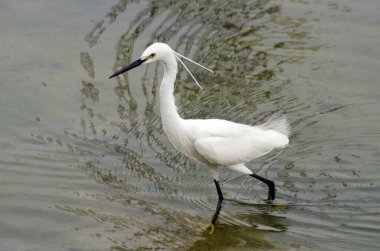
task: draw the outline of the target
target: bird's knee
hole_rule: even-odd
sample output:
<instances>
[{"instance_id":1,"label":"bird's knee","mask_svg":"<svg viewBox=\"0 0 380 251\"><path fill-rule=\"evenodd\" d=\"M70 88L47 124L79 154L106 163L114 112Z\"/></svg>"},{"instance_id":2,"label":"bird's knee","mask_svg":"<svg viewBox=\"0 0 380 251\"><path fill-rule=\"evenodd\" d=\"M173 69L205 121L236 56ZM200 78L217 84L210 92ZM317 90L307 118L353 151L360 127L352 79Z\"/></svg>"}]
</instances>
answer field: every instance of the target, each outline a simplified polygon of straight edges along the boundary
<instances>
[{"instance_id":1,"label":"bird's knee","mask_svg":"<svg viewBox=\"0 0 380 251\"><path fill-rule=\"evenodd\" d=\"M218 180L218 174L217 167L209 167L209 170L214 180Z\"/></svg>"}]
</instances>

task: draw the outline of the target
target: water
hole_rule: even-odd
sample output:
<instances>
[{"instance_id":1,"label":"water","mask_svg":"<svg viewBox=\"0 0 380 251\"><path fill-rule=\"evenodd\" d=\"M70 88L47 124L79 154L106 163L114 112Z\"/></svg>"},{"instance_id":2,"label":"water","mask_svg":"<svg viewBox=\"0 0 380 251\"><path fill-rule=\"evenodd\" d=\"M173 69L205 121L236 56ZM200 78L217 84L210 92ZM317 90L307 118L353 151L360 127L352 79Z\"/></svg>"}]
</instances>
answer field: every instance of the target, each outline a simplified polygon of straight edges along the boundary
<instances>
[{"instance_id":1,"label":"water","mask_svg":"<svg viewBox=\"0 0 380 251\"><path fill-rule=\"evenodd\" d=\"M379 60L379 4L374 1L235 1L63 1L3 1L0 5L1 58L0 129L0 250L281 250L378 250L379 220L380 109ZM266 205L267 188L258 181L226 170L221 171L221 185L227 201L218 220L214 234L210 236L207 228L216 207L217 195L211 178L205 167L186 158L173 148L161 129L157 91L163 68L153 65L141 67L117 80L106 79L113 71L139 57L145 47L155 41L167 42L176 50L215 70L215 74L191 67L205 89L200 91L187 73L181 68L175 94L180 114L187 118L222 118L249 124L260 123L279 110L287 115L292 125L291 144L286 150L274 152L249 164L252 170L277 182L278 200L276 206Z\"/></svg>"}]
</instances>

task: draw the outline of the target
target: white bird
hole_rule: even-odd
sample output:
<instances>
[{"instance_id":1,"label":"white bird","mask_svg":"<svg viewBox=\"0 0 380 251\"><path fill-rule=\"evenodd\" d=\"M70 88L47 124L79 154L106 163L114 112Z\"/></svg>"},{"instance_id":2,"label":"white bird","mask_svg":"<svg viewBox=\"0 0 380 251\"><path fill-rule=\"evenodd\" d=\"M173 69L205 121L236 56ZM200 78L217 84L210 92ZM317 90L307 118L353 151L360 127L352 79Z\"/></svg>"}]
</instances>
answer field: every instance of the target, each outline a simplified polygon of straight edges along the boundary
<instances>
[{"instance_id":1,"label":"white bird","mask_svg":"<svg viewBox=\"0 0 380 251\"><path fill-rule=\"evenodd\" d=\"M220 203L224 198L218 180L218 174L217 167L223 166L229 169L245 174L249 175L265 183L269 187L268 200L275 200L275 182L255 174L245 166L245 163L264 155L277 148L282 148L288 145L289 125L285 117L273 118L263 124L256 126L241 124L219 119L183 119L177 112L173 93L177 72L177 59L181 62L187 70L188 70L179 57L184 58L206 69L207 68L181 55L170 48L167 44L161 43L154 43L145 50L140 58L129 65L114 73L110 78L112 78L138 66L144 64L152 63L156 61L162 62L164 66L164 73L159 91L159 95L161 118L164 131L170 140L174 147L189 157L206 165L211 172L218 194ZM189 71L190 74L199 86L197 81Z\"/></svg>"}]
</instances>

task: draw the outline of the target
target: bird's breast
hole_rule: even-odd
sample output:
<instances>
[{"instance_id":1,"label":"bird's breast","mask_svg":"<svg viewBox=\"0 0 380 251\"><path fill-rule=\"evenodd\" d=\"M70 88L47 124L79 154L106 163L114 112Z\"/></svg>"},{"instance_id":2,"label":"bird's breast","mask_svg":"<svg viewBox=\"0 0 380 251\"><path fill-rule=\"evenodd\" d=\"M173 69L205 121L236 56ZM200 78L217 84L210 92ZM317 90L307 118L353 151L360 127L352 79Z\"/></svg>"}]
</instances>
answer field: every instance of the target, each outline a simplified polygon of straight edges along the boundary
<instances>
[{"instance_id":1,"label":"bird's breast","mask_svg":"<svg viewBox=\"0 0 380 251\"><path fill-rule=\"evenodd\" d=\"M174 147L188 157L205 164L208 165L212 165L214 164L210 163L195 150L194 143L195 139L194 135L191 131L185 129L178 125L176 126L172 124L173 125L167 125L163 124L164 131L167 136Z\"/></svg>"}]
</instances>

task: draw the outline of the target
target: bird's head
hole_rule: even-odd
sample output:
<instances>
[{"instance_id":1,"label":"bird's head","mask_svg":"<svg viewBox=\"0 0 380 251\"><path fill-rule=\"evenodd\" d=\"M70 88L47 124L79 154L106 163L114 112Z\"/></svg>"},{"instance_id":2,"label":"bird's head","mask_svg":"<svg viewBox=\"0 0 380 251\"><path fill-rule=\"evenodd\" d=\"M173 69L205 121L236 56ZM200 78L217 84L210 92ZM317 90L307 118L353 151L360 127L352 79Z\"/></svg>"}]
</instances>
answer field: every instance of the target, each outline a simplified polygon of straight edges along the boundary
<instances>
[{"instance_id":1,"label":"bird's head","mask_svg":"<svg viewBox=\"0 0 380 251\"><path fill-rule=\"evenodd\" d=\"M144 50L141 57L139 58L142 60L144 60L144 64L151 63L160 60L162 60L169 55L173 55L174 53L170 46L164 43L160 43L156 42L158 43L154 43Z\"/></svg>"},{"instance_id":2,"label":"bird's head","mask_svg":"<svg viewBox=\"0 0 380 251\"><path fill-rule=\"evenodd\" d=\"M202 88L198 82L190 71L181 59L182 58L187 60L213 73L213 71L206 67L172 50L170 46L164 43L160 43L156 42L158 43L154 43L147 48L145 50L139 59L124 67L110 76L110 79L130 70L143 64L151 63L159 60L165 63L170 62L171 59L177 60L181 63L191 76L194 80L197 85L202 89ZM174 66L177 67L176 63Z\"/></svg>"},{"instance_id":3,"label":"bird's head","mask_svg":"<svg viewBox=\"0 0 380 251\"><path fill-rule=\"evenodd\" d=\"M147 48L146 48L139 59L133 62L132 63L116 72L108 78L112 78L130 70L143 64L153 63L154 62L159 60L163 60L170 55L174 55L174 51L167 44L163 43L154 43Z\"/></svg>"}]
</instances>

